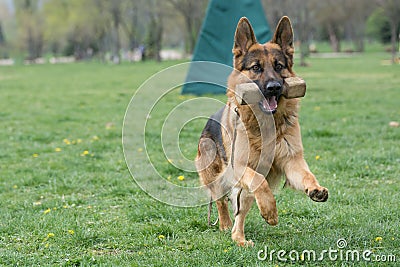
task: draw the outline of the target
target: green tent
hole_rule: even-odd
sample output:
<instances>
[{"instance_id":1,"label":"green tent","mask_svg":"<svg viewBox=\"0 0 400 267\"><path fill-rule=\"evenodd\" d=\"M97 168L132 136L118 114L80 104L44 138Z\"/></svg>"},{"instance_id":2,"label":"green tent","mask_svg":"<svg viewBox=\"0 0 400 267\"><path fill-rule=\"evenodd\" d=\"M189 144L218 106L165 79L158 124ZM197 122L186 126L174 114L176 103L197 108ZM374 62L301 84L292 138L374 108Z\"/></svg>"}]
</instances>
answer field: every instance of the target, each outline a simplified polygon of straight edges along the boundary
<instances>
[{"instance_id":1,"label":"green tent","mask_svg":"<svg viewBox=\"0 0 400 267\"><path fill-rule=\"evenodd\" d=\"M207 10L206 16L195 48L192 61L208 61L221 63L232 67L233 57L232 51L234 36L237 24L240 18L244 16L249 19L254 29L257 40L261 43L267 42L272 38L272 34L268 25L260 0L210 0ZM199 77L206 77L209 75L216 75L214 71L206 68L198 67L200 64L191 64L186 78L186 82L182 90L182 94L193 94L197 95L208 94L218 94L226 92L226 88L206 82L200 82ZM225 73L221 73L221 71L217 71L223 80L222 84L226 84L227 78L230 72L229 68L225 68Z\"/></svg>"}]
</instances>

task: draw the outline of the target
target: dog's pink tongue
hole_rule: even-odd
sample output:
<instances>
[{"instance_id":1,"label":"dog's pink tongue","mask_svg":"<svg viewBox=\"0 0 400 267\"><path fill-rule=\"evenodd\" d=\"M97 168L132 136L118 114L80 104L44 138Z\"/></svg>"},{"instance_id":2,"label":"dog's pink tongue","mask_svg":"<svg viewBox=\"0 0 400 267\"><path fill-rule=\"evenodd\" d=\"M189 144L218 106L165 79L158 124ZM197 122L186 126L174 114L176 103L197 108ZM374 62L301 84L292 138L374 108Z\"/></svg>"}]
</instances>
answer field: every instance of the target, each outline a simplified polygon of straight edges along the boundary
<instances>
[{"instance_id":1,"label":"dog's pink tongue","mask_svg":"<svg viewBox=\"0 0 400 267\"><path fill-rule=\"evenodd\" d=\"M263 105L266 110L268 110L272 111L276 109L277 109L277 104L276 97L274 96L267 98L263 101Z\"/></svg>"},{"instance_id":2,"label":"dog's pink tongue","mask_svg":"<svg viewBox=\"0 0 400 267\"><path fill-rule=\"evenodd\" d=\"M273 110L277 109L277 105L278 105L276 100L276 96L272 96L272 97L268 99L268 102L271 110Z\"/></svg>"}]
</instances>

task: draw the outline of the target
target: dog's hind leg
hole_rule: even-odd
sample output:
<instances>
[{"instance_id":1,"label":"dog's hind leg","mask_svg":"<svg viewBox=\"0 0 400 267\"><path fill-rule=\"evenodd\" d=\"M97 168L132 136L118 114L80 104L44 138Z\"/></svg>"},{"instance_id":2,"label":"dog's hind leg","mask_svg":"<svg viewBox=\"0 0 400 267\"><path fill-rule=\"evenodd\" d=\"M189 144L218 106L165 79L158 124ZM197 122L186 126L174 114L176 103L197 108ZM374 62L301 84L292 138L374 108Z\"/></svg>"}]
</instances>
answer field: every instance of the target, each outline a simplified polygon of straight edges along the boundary
<instances>
[{"instance_id":1,"label":"dog's hind leg","mask_svg":"<svg viewBox=\"0 0 400 267\"><path fill-rule=\"evenodd\" d=\"M233 195L233 201L237 201L236 205L237 211L236 209L235 220L234 225L232 229L232 239L240 246L252 246L255 244L250 240L247 241L245 238L244 229L245 218L252 205L254 201L254 195L249 194L248 190L241 190L239 195Z\"/></svg>"},{"instance_id":2,"label":"dog's hind leg","mask_svg":"<svg viewBox=\"0 0 400 267\"><path fill-rule=\"evenodd\" d=\"M217 204L219 223L219 227L221 231L229 230L232 226L232 221L229 214L228 205L228 201L226 197L225 197L216 201L216 206Z\"/></svg>"},{"instance_id":3,"label":"dog's hind leg","mask_svg":"<svg viewBox=\"0 0 400 267\"><path fill-rule=\"evenodd\" d=\"M224 172L224 163L219 153L215 142L211 138L202 137L199 142L198 150L198 154L196 158L196 167L199 174L200 180L202 184L207 186L211 195L211 201L216 200L216 204L218 211L218 217L220 230L222 231L230 229L232 226L232 222L229 213L227 199L226 195L230 190L225 190L221 182L224 179L220 177L220 174ZM210 216L211 214L210 205L208 219L210 224Z\"/></svg>"}]
</instances>

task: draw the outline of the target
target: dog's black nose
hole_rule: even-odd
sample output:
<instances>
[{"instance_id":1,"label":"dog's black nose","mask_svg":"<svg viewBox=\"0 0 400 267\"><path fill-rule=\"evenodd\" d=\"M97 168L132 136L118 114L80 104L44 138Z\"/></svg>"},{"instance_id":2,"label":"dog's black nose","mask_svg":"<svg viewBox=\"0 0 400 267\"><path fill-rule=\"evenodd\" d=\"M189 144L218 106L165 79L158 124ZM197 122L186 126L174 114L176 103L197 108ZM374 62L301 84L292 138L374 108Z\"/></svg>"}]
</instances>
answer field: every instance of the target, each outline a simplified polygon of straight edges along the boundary
<instances>
[{"instance_id":1,"label":"dog's black nose","mask_svg":"<svg viewBox=\"0 0 400 267\"><path fill-rule=\"evenodd\" d=\"M276 93L280 91L282 88L282 84L280 82L276 81L269 81L267 84L266 88L268 92Z\"/></svg>"}]
</instances>

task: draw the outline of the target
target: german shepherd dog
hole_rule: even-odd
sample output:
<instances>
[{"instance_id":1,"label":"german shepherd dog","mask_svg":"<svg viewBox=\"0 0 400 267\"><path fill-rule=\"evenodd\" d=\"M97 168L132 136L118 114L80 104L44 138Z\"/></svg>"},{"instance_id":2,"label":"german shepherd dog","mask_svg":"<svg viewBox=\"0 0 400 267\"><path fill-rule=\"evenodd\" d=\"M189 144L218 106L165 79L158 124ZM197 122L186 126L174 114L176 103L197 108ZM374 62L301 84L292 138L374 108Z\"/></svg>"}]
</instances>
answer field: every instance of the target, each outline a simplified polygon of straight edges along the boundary
<instances>
[{"instance_id":1,"label":"german shepherd dog","mask_svg":"<svg viewBox=\"0 0 400 267\"><path fill-rule=\"evenodd\" d=\"M272 40L264 44L258 44L251 25L247 18L243 17L238 23L234 39L233 53L234 57L234 69L228 79L227 94L228 100L226 106L209 119L200 137L196 162L196 166L201 182L208 190L211 198L210 207L212 202L216 201L220 231L232 228L232 239L240 246L252 246L253 242L245 239L244 228L245 218L255 199L261 215L269 225L277 225L278 217L275 199L271 191L279 184L280 179L283 175L287 178L285 185L304 192L314 201L323 202L328 199L328 190L320 185L304 160L300 128L298 120L299 99L285 99L282 95L284 78L296 76L292 69L294 49L293 42L293 32L290 20L285 15L279 22ZM236 85L248 82L244 77L257 84L265 98L257 105L242 105L236 100L235 95ZM228 200L231 200L234 213L234 222L233 227L228 208ZM273 141L263 142L262 134L273 137Z\"/></svg>"}]
</instances>

